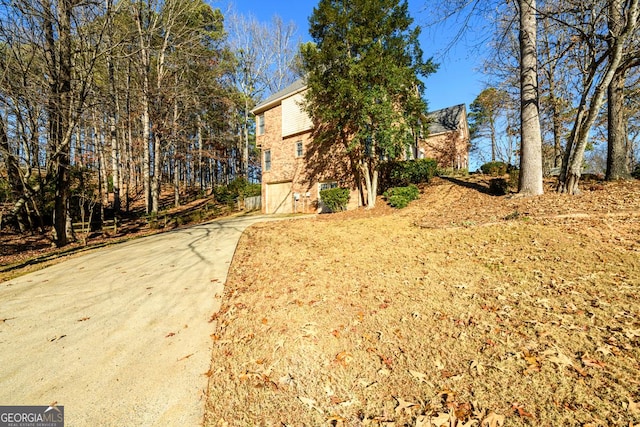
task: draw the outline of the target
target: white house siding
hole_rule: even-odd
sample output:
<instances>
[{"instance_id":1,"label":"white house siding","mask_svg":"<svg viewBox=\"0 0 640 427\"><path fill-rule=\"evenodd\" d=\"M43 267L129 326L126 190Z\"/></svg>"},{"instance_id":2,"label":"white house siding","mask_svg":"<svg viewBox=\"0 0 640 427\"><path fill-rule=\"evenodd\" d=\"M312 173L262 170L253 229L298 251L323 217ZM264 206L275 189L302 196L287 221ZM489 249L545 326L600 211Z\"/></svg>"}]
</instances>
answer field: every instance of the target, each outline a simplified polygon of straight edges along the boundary
<instances>
[{"instance_id":1,"label":"white house siding","mask_svg":"<svg viewBox=\"0 0 640 427\"><path fill-rule=\"evenodd\" d=\"M311 120L305 111L301 107L303 101L304 103L304 92L303 92L282 100L282 137L285 137L307 131L312 129L313 125Z\"/></svg>"}]
</instances>

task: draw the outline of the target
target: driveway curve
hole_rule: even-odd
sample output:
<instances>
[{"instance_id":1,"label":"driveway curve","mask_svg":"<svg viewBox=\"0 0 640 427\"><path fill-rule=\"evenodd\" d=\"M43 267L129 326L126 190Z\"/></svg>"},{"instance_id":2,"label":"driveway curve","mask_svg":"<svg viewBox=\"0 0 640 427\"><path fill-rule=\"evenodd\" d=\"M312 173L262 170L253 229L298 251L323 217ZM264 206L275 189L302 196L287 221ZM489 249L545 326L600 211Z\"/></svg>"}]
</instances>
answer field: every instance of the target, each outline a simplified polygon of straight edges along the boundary
<instances>
[{"instance_id":1,"label":"driveway curve","mask_svg":"<svg viewBox=\"0 0 640 427\"><path fill-rule=\"evenodd\" d=\"M251 224L266 220L265 216L241 216L156 235L101 249L10 281L0 284L0 405L48 405L53 402L65 407L65 426L196 426L202 423L208 371L211 363L211 337L216 324L210 322L211 316L218 311L228 270L240 235Z\"/></svg>"}]
</instances>

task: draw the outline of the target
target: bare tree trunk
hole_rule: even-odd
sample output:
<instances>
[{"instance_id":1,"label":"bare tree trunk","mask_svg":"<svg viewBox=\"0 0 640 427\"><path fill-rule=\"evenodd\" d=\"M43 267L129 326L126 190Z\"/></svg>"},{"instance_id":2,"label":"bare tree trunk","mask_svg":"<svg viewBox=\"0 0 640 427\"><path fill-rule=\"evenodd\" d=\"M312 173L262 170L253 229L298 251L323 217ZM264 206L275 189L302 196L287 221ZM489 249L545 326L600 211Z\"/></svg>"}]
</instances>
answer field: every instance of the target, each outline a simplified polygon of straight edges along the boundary
<instances>
[{"instance_id":1,"label":"bare tree trunk","mask_svg":"<svg viewBox=\"0 0 640 427\"><path fill-rule=\"evenodd\" d=\"M367 209L371 209L375 207L377 193L378 179L378 170L374 165L370 165L368 159L364 159L361 164L362 175L365 181L365 185L367 200Z\"/></svg>"},{"instance_id":2,"label":"bare tree trunk","mask_svg":"<svg viewBox=\"0 0 640 427\"><path fill-rule=\"evenodd\" d=\"M150 145L151 141L150 134L150 90L149 80L150 66L150 48L147 44L143 25L143 1L137 2L137 8L134 12L134 16L137 28L139 40L140 57L142 65L142 89L140 98L142 115L141 117L142 133L143 155L143 168L142 166L145 207L146 214L152 212L151 191L151 168Z\"/></svg>"},{"instance_id":3,"label":"bare tree trunk","mask_svg":"<svg viewBox=\"0 0 640 427\"><path fill-rule=\"evenodd\" d=\"M519 187L519 193L525 195L539 195L543 193L542 155L542 150L538 98L537 59L536 38L536 0L520 0L520 52L521 116L521 149Z\"/></svg>"},{"instance_id":4,"label":"bare tree trunk","mask_svg":"<svg viewBox=\"0 0 640 427\"><path fill-rule=\"evenodd\" d=\"M126 196L126 211L129 212L130 208L131 193L132 181L134 177L133 154L133 136L132 125L131 102L131 59L128 60L128 70L126 82L126 111L127 115L126 138L126 167L127 173ZM137 173L135 179L136 184L135 189L136 195L138 189L137 182L138 184Z\"/></svg>"},{"instance_id":5,"label":"bare tree trunk","mask_svg":"<svg viewBox=\"0 0 640 427\"><path fill-rule=\"evenodd\" d=\"M244 134L242 150L242 172L245 177L249 180L249 132L248 126L249 114L249 99L245 95L245 105L244 130Z\"/></svg>"},{"instance_id":6,"label":"bare tree trunk","mask_svg":"<svg viewBox=\"0 0 640 427\"><path fill-rule=\"evenodd\" d=\"M178 119L179 117L177 92L174 96L173 110L172 127L172 136L174 151L174 163L173 167L174 173L174 203L176 207L180 206L180 163L178 153L179 142L178 133ZM176 81L175 83L177 88L177 80L178 80L176 75Z\"/></svg>"},{"instance_id":7,"label":"bare tree trunk","mask_svg":"<svg viewBox=\"0 0 640 427\"><path fill-rule=\"evenodd\" d=\"M630 173L628 169L627 157L627 153L626 123L624 111L624 94L625 72L617 72L614 77L608 88L608 152L607 161L606 180L610 181L630 178Z\"/></svg>"},{"instance_id":8,"label":"bare tree trunk","mask_svg":"<svg viewBox=\"0 0 640 427\"><path fill-rule=\"evenodd\" d=\"M55 186L55 198L53 218L55 244L59 247L65 246L68 242L67 233L67 221L70 191L70 179L69 175L70 159L70 148L69 144L71 75L72 65L71 58L72 54L71 37L71 5L69 0L61 0L56 3L58 40L55 39L53 16L46 14L48 21L46 25L47 48L52 56L58 56L58 63L54 60L50 65L53 70L51 81L51 99L49 104L50 138L52 162L52 169Z\"/></svg>"},{"instance_id":9,"label":"bare tree trunk","mask_svg":"<svg viewBox=\"0 0 640 427\"><path fill-rule=\"evenodd\" d=\"M565 160L559 181L558 190L563 193L574 194L579 193L578 185L582 170L582 164L590 130L596 121L598 115L604 104L607 90L617 71L623 57L625 43L635 30L637 26L638 16L638 6L639 0L631 0L629 6L624 27L620 34L614 34L612 42L607 56L608 62L600 80L595 86L591 99L587 96L593 83L589 84L583 95L579 106L577 115L565 155ZM597 62L594 58L591 67L597 67ZM621 0L615 0L618 4L622 4Z\"/></svg>"},{"instance_id":10,"label":"bare tree trunk","mask_svg":"<svg viewBox=\"0 0 640 427\"><path fill-rule=\"evenodd\" d=\"M0 152L4 158L8 181L12 194L15 200L20 200L20 199L24 193L24 188L20 175L20 170L17 158L13 154L10 149L5 125L4 124L4 118L0 117ZM26 232L26 222L22 209L16 212L16 219L21 232Z\"/></svg>"},{"instance_id":11,"label":"bare tree trunk","mask_svg":"<svg viewBox=\"0 0 640 427\"><path fill-rule=\"evenodd\" d=\"M624 111L624 89L626 73L626 69L620 69L614 75L607 89L608 107L608 150L606 176L606 180L610 181L630 178L630 174L627 168L626 129L626 123ZM609 7L609 17L608 15L609 28L612 34L617 34L621 33L623 25L622 6L622 0L611 0Z\"/></svg>"},{"instance_id":12,"label":"bare tree trunk","mask_svg":"<svg viewBox=\"0 0 640 427\"><path fill-rule=\"evenodd\" d=\"M117 133L117 117L118 119L116 83L114 60L110 48L106 55L109 81L109 130L112 160L113 199L113 208L116 213L120 210L120 185L121 181L120 172L120 154ZM107 19L111 20L111 2L107 0L106 4L107 10ZM106 40L108 46L111 46L111 29L108 29Z\"/></svg>"},{"instance_id":13,"label":"bare tree trunk","mask_svg":"<svg viewBox=\"0 0 640 427\"><path fill-rule=\"evenodd\" d=\"M151 199L152 205L151 212L155 213L159 212L160 208L161 182L161 158L162 154L161 149L161 136L158 130L156 130L153 135L154 144L153 146L154 150L153 167L153 175L151 181Z\"/></svg>"},{"instance_id":14,"label":"bare tree trunk","mask_svg":"<svg viewBox=\"0 0 640 427\"><path fill-rule=\"evenodd\" d=\"M198 151L197 149L198 154L197 159L198 157L198 174L200 190L202 191L204 189L203 168L203 147L202 126L202 122L200 114L197 114L197 143Z\"/></svg>"}]
</instances>

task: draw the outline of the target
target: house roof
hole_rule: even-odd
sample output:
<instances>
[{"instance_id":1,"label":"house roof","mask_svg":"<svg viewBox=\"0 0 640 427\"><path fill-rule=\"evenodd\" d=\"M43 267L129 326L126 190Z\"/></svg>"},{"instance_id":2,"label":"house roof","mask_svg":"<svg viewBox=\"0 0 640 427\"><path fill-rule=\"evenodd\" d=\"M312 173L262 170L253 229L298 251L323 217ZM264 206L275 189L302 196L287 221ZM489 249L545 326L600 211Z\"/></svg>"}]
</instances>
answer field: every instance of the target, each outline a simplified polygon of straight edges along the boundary
<instances>
[{"instance_id":1,"label":"house roof","mask_svg":"<svg viewBox=\"0 0 640 427\"><path fill-rule=\"evenodd\" d=\"M464 125L463 121L466 114L466 109L465 104L461 104L431 112L427 115L430 120L429 127L429 132L431 135L449 132L461 129Z\"/></svg>"},{"instance_id":2,"label":"house roof","mask_svg":"<svg viewBox=\"0 0 640 427\"><path fill-rule=\"evenodd\" d=\"M252 114L258 114L263 112L281 103L282 100L291 96L305 89L306 85L304 79L299 79L293 83L289 86L273 94L266 99L251 110Z\"/></svg>"}]
</instances>

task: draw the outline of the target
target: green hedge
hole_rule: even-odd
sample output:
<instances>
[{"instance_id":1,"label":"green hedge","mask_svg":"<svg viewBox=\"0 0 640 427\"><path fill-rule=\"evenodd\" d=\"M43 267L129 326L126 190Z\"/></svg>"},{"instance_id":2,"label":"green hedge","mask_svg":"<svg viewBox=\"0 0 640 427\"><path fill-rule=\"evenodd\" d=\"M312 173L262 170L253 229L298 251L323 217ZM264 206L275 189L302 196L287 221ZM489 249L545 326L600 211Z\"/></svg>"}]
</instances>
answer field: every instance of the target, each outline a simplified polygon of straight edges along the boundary
<instances>
[{"instance_id":1,"label":"green hedge","mask_svg":"<svg viewBox=\"0 0 640 427\"><path fill-rule=\"evenodd\" d=\"M412 201L418 199L420 193L418 187L413 184L408 185L410 186L400 187L393 187L384 192L384 196L390 206L400 209L405 207Z\"/></svg>"},{"instance_id":2,"label":"green hedge","mask_svg":"<svg viewBox=\"0 0 640 427\"><path fill-rule=\"evenodd\" d=\"M509 169L509 164L499 161L494 162L490 162L483 164L480 168L483 173L488 175L495 176L501 176L506 174Z\"/></svg>"},{"instance_id":3,"label":"green hedge","mask_svg":"<svg viewBox=\"0 0 640 427\"><path fill-rule=\"evenodd\" d=\"M350 195L349 189L345 188L335 187L337 188L326 189L320 191L320 198L323 204L332 212L338 212L346 210L349 201Z\"/></svg>"},{"instance_id":4,"label":"green hedge","mask_svg":"<svg viewBox=\"0 0 640 427\"><path fill-rule=\"evenodd\" d=\"M432 159L416 159L418 160L400 161L391 161L381 164L380 169L380 186L383 191L388 188L395 187L407 186L411 184L428 183L436 174L438 169L436 160Z\"/></svg>"},{"instance_id":5,"label":"green hedge","mask_svg":"<svg viewBox=\"0 0 640 427\"><path fill-rule=\"evenodd\" d=\"M250 184L245 178L241 177L235 179L227 185L216 186L213 190L215 198L220 204L232 204L238 198L257 196L261 195L261 184Z\"/></svg>"}]
</instances>

